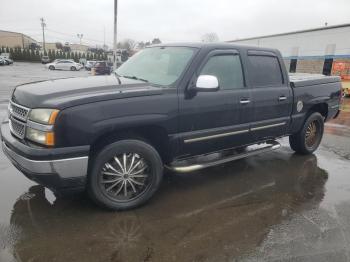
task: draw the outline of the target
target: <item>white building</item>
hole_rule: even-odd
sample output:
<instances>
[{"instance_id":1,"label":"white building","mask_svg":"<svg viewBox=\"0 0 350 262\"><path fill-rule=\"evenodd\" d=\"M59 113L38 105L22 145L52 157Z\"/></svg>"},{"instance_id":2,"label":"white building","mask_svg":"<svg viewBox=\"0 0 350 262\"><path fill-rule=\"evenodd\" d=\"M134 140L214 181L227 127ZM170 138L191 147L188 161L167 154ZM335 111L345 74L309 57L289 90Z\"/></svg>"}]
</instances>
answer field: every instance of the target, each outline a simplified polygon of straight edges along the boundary
<instances>
[{"instance_id":1,"label":"white building","mask_svg":"<svg viewBox=\"0 0 350 262\"><path fill-rule=\"evenodd\" d=\"M335 62L341 62L350 64L350 24L344 24L340 25L330 26L299 31L278 34L227 41L239 44L264 47L276 48L280 50L285 60L288 69L293 72L323 73L328 75L332 73L332 67Z\"/></svg>"}]
</instances>

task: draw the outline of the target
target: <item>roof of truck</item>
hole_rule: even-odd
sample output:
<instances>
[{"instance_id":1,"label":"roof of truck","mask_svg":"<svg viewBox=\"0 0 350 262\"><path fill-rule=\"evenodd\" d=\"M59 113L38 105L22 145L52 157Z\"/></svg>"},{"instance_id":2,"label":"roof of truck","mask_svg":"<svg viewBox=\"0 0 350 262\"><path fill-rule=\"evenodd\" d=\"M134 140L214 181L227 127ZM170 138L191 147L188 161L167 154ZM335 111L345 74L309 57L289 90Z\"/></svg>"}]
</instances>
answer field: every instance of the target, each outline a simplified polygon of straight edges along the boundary
<instances>
[{"instance_id":1,"label":"roof of truck","mask_svg":"<svg viewBox=\"0 0 350 262\"><path fill-rule=\"evenodd\" d=\"M266 48L259 47L253 46L241 45L232 43L222 42L205 43L203 42L181 42L180 43L176 43L160 44L150 46L152 47L162 47L164 46L180 47L203 48L213 49L218 48L224 48L222 49L231 48L242 49L247 50L251 49L254 50L271 51L275 51L278 49Z\"/></svg>"}]
</instances>

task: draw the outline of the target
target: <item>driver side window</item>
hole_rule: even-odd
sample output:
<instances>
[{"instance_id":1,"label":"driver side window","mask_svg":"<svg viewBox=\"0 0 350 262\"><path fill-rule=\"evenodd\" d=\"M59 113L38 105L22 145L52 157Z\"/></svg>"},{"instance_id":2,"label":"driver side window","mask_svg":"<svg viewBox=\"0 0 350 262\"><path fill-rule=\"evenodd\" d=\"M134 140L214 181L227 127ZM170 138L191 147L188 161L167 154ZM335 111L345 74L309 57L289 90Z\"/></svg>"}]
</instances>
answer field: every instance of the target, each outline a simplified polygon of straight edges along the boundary
<instances>
[{"instance_id":1,"label":"driver side window","mask_svg":"<svg viewBox=\"0 0 350 262\"><path fill-rule=\"evenodd\" d=\"M239 55L229 54L224 55L217 55L210 57L202 69L200 75L212 75L217 77L219 82L220 89L225 90L244 88L244 82L243 78L242 67Z\"/></svg>"}]
</instances>

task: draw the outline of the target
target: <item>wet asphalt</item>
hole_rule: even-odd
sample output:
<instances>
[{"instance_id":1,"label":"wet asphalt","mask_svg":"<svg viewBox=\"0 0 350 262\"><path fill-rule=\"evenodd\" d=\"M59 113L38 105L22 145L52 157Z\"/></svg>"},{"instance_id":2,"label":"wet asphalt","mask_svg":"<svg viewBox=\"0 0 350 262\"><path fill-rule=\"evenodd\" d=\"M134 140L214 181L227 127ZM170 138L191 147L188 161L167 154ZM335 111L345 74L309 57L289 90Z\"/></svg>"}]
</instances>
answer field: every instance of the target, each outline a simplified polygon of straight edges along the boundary
<instances>
[{"instance_id":1,"label":"wet asphalt","mask_svg":"<svg viewBox=\"0 0 350 262\"><path fill-rule=\"evenodd\" d=\"M93 205L84 194L68 197L56 197L48 190L30 181L12 166L0 151L0 262L19 261L213 261L350 261L350 98L346 98L339 118L327 124L322 144L315 154L307 156L295 155L290 149L286 139L281 140L282 149L189 174L179 174L167 172L160 190L145 206L131 211L121 212L108 212ZM88 72L48 72L40 65L18 63L11 68L0 68L0 99L6 100L13 85L30 80L73 75L86 75ZM6 102L0 102L0 119L6 114Z\"/></svg>"}]
</instances>

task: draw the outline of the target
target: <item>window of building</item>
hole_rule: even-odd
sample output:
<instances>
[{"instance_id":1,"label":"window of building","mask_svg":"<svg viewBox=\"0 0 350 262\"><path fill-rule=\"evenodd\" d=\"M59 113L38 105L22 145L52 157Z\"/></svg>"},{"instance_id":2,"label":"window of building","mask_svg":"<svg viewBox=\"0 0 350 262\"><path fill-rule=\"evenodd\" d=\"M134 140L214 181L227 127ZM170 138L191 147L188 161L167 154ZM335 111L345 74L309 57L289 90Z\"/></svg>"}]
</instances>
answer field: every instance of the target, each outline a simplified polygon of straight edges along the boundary
<instances>
[{"instance_id":1,"label":"window of building","mask_svg":"<svg viewBox=\"0 0 350 262\"><path fill-rule=\"evenodd\" d=\"M333 58L326 58L324 62L323 70L322 74L324 75L328 75L327 76L331 75L331 73L333 62Z\"/></svg>"},{"instance_id":2,"label":"window of building","mask_svg":"<svg viewBox=\"0 0 350 262\"><path fill-rule=\"evenodd\" d=\"M289 72L291 73L295 73L296 71L297 63L297 59L291 59L290 61L290 65Z\"/></svg>"},{"instance_id":3,"label":"window of building","mask_svg":"<svg viewBox=\"0 0 350 262\"><path fill-rule=\"evenodd\" d=\"M239 56L231 54L229 55L222 55L212 56L207 62L202 69L200 75L213 75L217 77L219 82L220 89L235 89L244 87L244 83L242 69L241 61Z\"/></svg>"},{"instance_id":4,"label":"window of building","mask_svg":"<svg viewBox=\"0 0 350 262\"><path fill-rule=\"evenodd\" d=\"M272 56L256 55L250 55L248 56L250 63L250 78L251 82L254 87L277 86L283 84L283 78L281 68L277 57Z\"/></svg>"}]
</instances>

